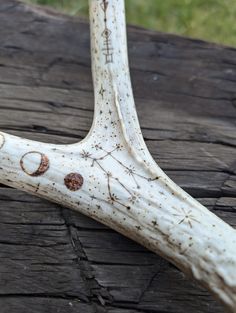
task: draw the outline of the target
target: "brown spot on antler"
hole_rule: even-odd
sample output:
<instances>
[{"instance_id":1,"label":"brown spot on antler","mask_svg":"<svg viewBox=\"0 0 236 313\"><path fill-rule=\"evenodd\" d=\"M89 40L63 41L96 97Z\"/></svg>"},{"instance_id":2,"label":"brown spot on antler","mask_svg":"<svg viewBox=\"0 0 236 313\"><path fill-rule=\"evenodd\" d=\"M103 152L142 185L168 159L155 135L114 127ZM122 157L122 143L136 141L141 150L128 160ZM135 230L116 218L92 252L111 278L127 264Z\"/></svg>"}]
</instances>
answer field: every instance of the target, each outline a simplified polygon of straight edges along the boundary
<instances>
[{"instance_id":1,"label":"brown spot on antler","mask_svg":"<svg viewBox=\"0 0 236 313\"><path fill-rule=\"evenodd\" d=\"M64 182L67 188L72 191L76 191L80 189L82 187L84 180L82 176L78 173L70 173L64 178Z\"/></svg>"}]
</instances>

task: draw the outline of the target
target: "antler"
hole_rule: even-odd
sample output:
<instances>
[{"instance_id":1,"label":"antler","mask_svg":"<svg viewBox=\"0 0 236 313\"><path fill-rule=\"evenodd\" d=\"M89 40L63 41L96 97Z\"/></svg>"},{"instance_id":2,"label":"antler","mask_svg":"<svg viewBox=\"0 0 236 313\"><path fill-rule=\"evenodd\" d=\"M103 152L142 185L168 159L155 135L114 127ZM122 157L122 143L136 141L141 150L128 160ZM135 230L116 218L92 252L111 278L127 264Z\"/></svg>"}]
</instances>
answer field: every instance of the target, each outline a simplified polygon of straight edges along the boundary
<instances>
[{"instance_id":1,"label":"antler","mask_svg":"<svg viewBox=\"0 0 236 313\"><path fill-rule=\"evenodd\" d=\"M164 257L208 289L222 301L231 312L236 312L236 231L191 197L167 177L154 161L146 147L141 132L134 103L129 73L126 42L126 30L124 8L124 0L90 0L91 46L95 101L95 109L93 125L87 137L79 143L68 145L58 145L35 142L6 134L0 132L0 182L29 192L79 211L107 225L142 244L146 247Z\"/></svg>"}]
</instances>

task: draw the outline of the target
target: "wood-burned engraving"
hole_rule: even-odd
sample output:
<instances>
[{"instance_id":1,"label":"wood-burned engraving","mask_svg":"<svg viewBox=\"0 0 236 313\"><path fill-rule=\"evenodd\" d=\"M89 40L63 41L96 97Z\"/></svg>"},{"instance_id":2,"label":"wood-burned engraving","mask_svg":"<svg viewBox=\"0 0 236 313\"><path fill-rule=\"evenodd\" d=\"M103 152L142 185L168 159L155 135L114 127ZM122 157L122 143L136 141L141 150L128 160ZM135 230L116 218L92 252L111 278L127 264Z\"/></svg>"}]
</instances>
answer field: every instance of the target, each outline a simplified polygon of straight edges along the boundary
<instances>
[{"instance_id":1,"label":"wood-burned engraving","mask_svg":"<svg viewBox=\"0 0 236 313\"><path fill-rule=\"evenodd\" d=\"M85 161L89 160L91 163L91 167L98 166L96 167L102 171L105 175L107 182L107 201L112 204L116 203L130 210L132 204L139 202L141 195L138 191L141 187L138 183L138 177L148 182L152 182L159 179L156 177L152 178L144 176L136 171L136 168L131 165L128 166L121 161L116 157L116 152L124 150L122 144L118 144L111 150L107 151L103 148L101 144L97 144L93 147L98 151L102 151L104 153L100 157L94 156L89 152L83 150L80 155ZM108 164L110 162L106 159L112 159L115 163L119 164L123 171L125 176L129 176L133 181L136 187L136 191L131 190L131 188L124 183L114 172L110 171L106 168L102 162L106 160ZM117 185L115 184L119 184L126 194L128 198L126 200L126 204L124 204L112 190L112 186ZM96 199L95 195L91 195L92 200Z\"/></svg>"},{"instance_id":2,"label":"wood-burned engraving","mask_svg":"<svg viewBox=\"0 0 236 313\"><path fill-rule=\"evenodd\" d=\"M76 191L80 189L82 187L84 180L82 176L78 173L70 173L64 178L64 182L67 188L72 191Z\"/></svg>"},{"instance_id":3,"label":"wood-burned engraving","mask_svg":"<svg viewBox=\"0 0 236 313\"><path fill-rule=\"evenodd\" d=\"M48 157L44 154L40 152L36 151L30 151L23 155L20 161L20 165L23 171L28 175L34 177L40 176L44 174L49 168L49 161ZM33 166L33 165L36 165L34 169Z\"/></svg>"},{"instance_id":4,"label":"wood-burned engraving","mask_svg":"<svg viewBox=\"0 0 236 313\"><path fill-rule=\"evenodd\" d=\"M111 40L110 38L112 33L110 29L107 26L107 13L108 5L109 5L108 1L103 0L101 4L101 7L104 12L104 20L105 26L104 30L101 35L104 39L104 48L102 49L104 53L105 59L106 64L111 63L113 63L113 50Z\"/></svg>"}]
</instances>

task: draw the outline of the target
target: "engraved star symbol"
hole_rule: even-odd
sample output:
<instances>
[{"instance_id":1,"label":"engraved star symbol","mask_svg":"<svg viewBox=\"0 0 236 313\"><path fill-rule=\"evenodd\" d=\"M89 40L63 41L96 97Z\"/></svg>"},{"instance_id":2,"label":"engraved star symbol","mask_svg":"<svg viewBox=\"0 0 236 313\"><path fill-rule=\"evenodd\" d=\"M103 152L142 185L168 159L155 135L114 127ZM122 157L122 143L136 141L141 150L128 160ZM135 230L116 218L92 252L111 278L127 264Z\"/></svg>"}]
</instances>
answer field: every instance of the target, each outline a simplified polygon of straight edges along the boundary
<instances>
[{"instance_id":1,"label":"engraved star symbol","mask_svg":"<svg viewBox=\"0 0 236 313\"><path fill-rule=\"evenodd\" d=\"M190 228L194 227L192 225L192 221L200 223L199 222L192 213L192 212L190 209L187 213L184 208L181 208L181 211L183 211L179 214L174 214L174 216L176 216L180 218L180 222L179 220L178 224L187 223L190 227Z\"/></svg>"},{"instance_id":2,"label":"engraved star symbol","mask_svg":"<svg viewBox=\"0 0 236 313\"><path fill-rule=\"evenodd\" d=\"M102 99L103 99L105 91L106 91L103 87L103 85L101 85L101 89L100 89L99 93L102 97Z\"/></svg>"}]
</instances>

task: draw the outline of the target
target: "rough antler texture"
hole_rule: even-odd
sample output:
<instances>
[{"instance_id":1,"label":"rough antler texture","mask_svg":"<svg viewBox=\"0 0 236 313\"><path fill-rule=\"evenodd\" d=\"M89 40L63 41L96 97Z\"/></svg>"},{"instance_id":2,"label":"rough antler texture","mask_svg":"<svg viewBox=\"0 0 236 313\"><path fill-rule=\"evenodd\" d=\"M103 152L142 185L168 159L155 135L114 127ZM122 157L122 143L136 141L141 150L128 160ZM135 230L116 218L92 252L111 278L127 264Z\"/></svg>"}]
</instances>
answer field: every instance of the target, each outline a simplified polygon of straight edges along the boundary
<instances>
[{"instance_id":1,"label":"rough antler texture","mask_svg":"<svg viewBox=\"0 0 236 313\"><path fill-rule=\"evenodd\" d=\"M92 57L95 100L95 110L93 126L87 137L82 142L71 145L62 145L44 144L0 133L0 182L33 193L79 211L113 228L166 258L182 270L205 286L223 302L232 312L236 312L236 235L233 229L192 198L170 180L155 163L148 151L142 137L134 104L128 68L124 11L124 3L120 0L90 0Z\"/></svg>"}]
</instances>

